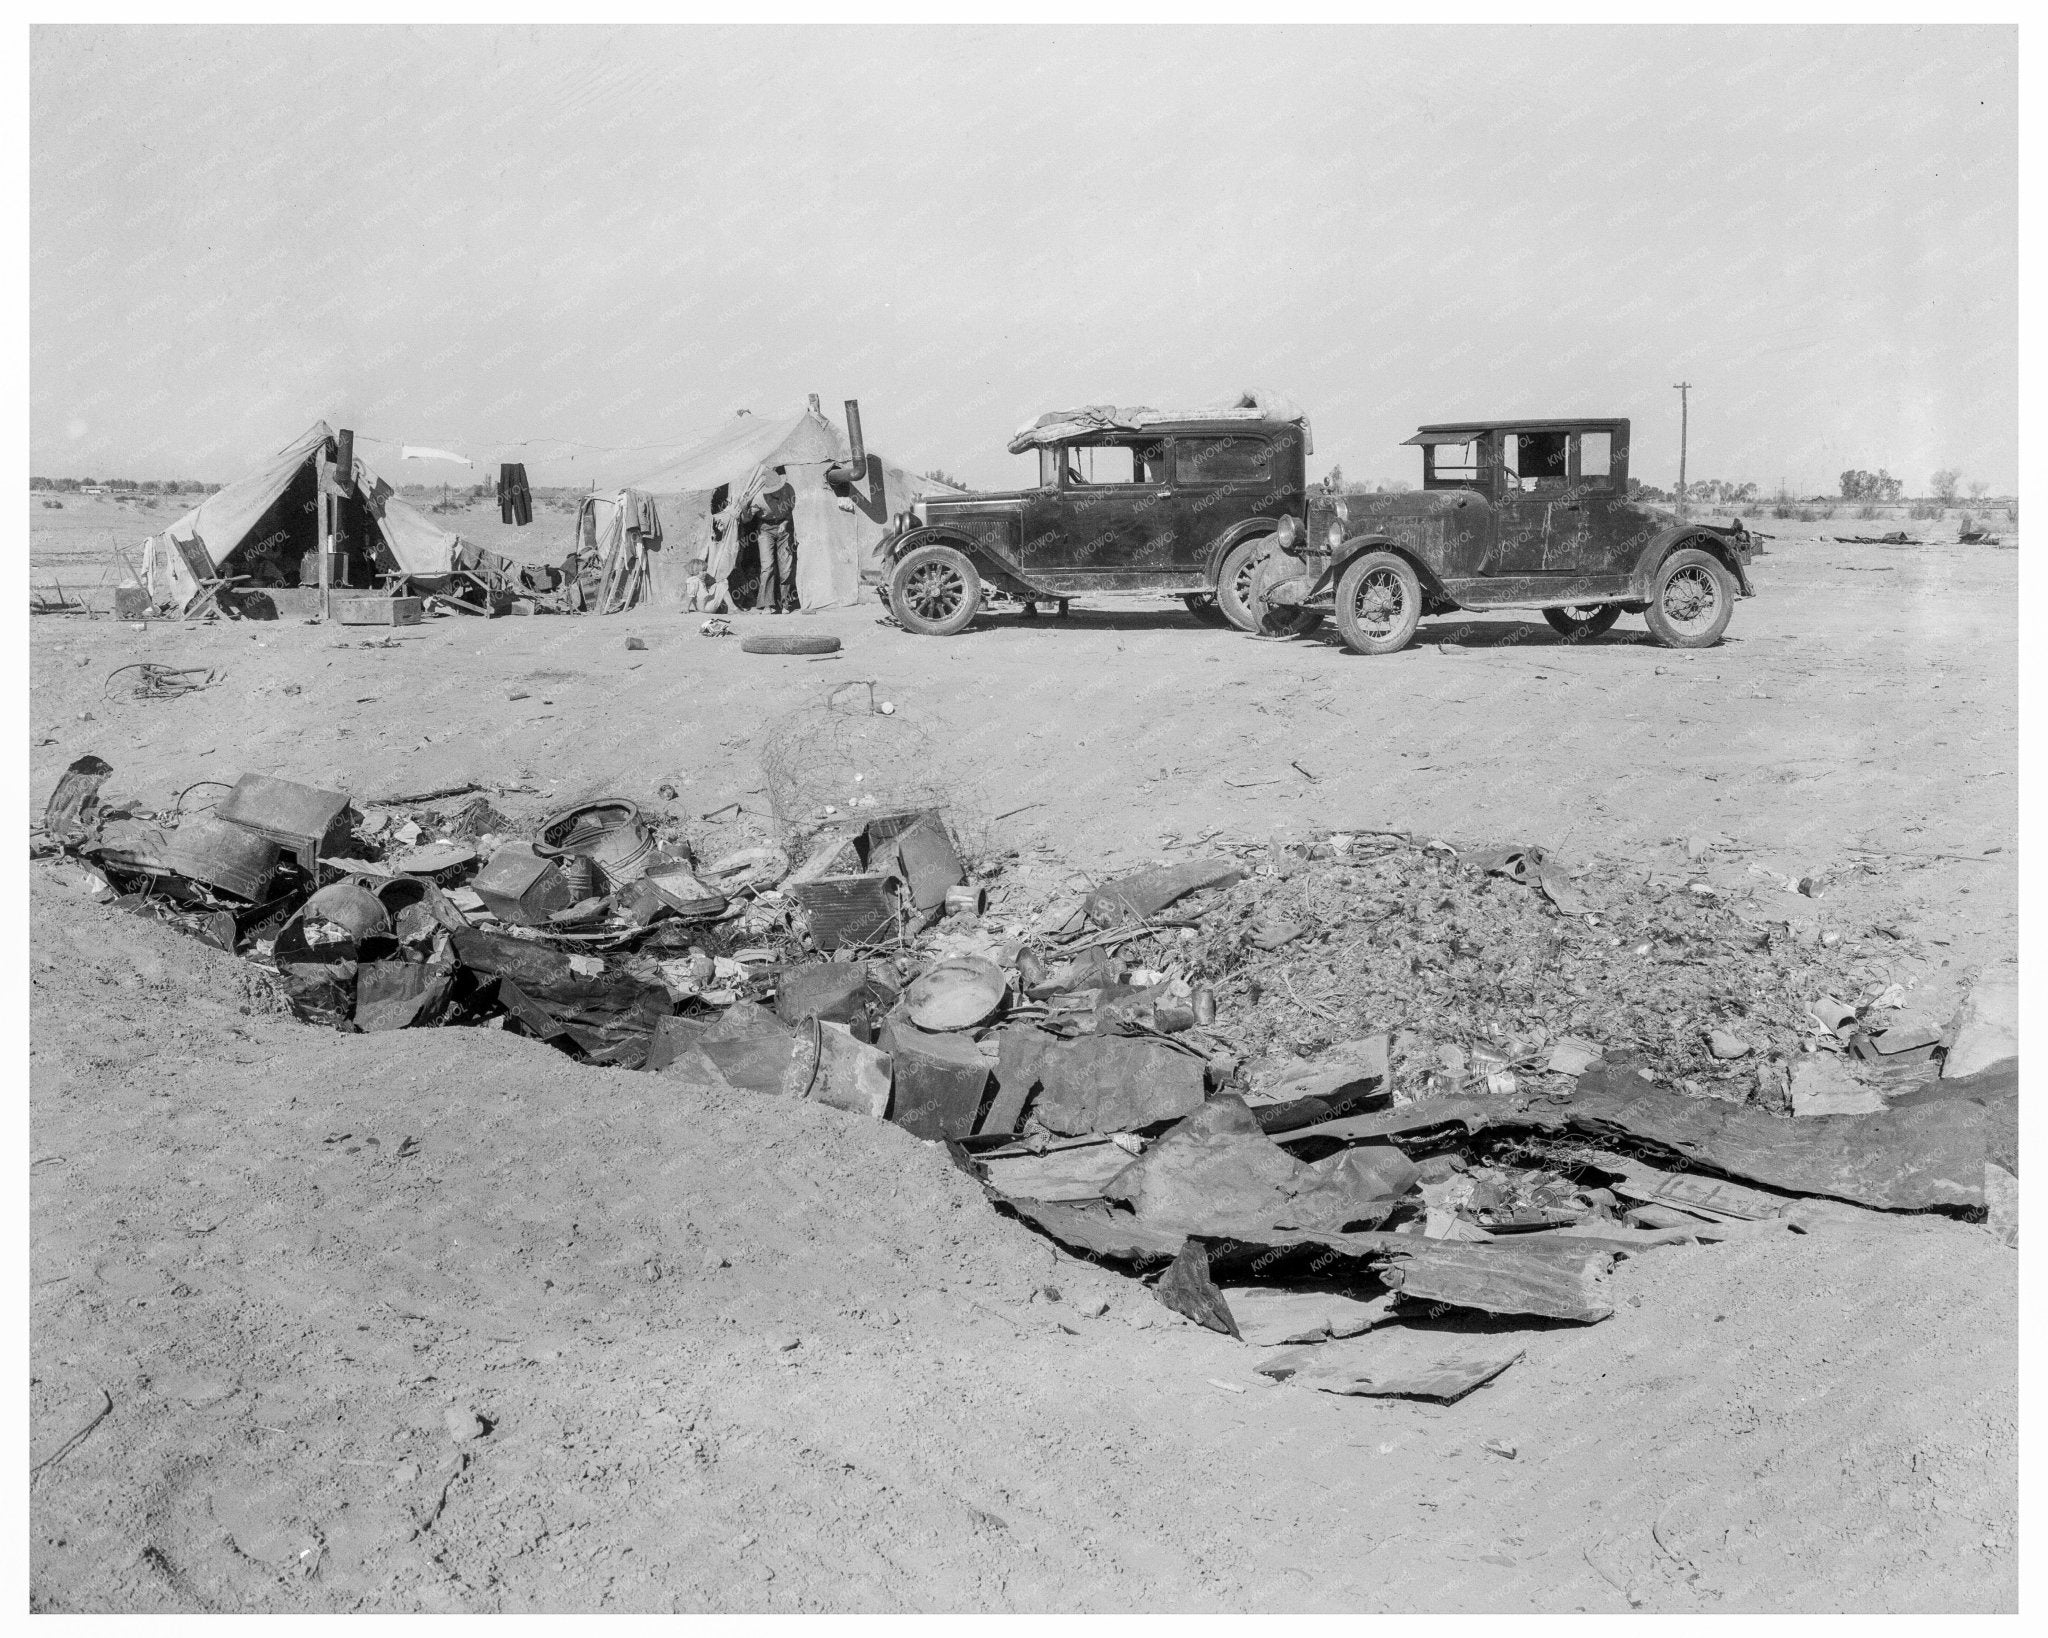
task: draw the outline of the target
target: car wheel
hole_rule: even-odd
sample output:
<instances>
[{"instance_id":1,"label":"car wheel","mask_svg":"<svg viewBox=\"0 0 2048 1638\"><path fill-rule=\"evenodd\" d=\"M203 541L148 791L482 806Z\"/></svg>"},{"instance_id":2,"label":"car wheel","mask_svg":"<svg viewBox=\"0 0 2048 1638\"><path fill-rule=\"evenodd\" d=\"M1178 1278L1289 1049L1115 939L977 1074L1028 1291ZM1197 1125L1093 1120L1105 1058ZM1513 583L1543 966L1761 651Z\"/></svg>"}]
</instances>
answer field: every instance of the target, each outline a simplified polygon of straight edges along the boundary
<instances>
[{"instance_id":1,"label":"car wheel","mask_svg":"<svg viewBox=\"0 0 2048 1638\"><path fill-rule=\"evenodd\" d=\"M1274 540L1273 535L1260 535L1241 542L1226 555L1219 572L1215 596L1217 606L1227 621L1242 631L1255 632L1259 629L1259 622L1251 606L1250 595L1259 562Z\"/></svg>"},{"instance_id":2,"label":"car wheel","mask_svg":"<svg viewBox=\"0 0 2048 1638\"><path fill-rule=\"evenodd\" d=\"M1652 584L1652 595L1643 615L1655 640L1665 647L1691 649L1710 647L1720 639L1732 615L1736 590L1725 567L1712 555L1696 548L1684 548L1669 554L1659 566Z\"/></svg>"},{"instance_id":3,"label":"car wheel","mask_svg":"<svg viewBox=\"0 0 2048 1638\"><path fill-rule=\"evenodd\" d=\"M1230 624L1228 615L1223 612L1215 595L1209 594L1184 594L1182 600L1188 612L1203 623L1215 625Z\"/></svg>"},{"instance_id":4,"label":"car wheel","mask_svg":"<svg viewBox=\"0 0 2048 1638\"><path fill-rule=\"evenodd\" d=\"M1544 609L1543 614L1546 621L1567 643L1583 642L1602 635L1616 623L1621 612L1617 604L1572 606Z\"/></svg>"},{"instance_id":5,"label":"car wheel","mask_svg":"<svg viewBox=\"0 0 2048 1638\"><path fill-rule=\"evenodd\" d=\"M964 629L978 612L983 594L976 566L964 553L949 545L935 543L914 548L900 559L890 579L890 606L896 618L906 629L921 634L949 637Z\"/></svg>"},{"instance_id":6,"label":"car wheel","mask_svg":"<svg viewBox=\"0 0 2048 1638\"><path fill-rule=\"evenodd\" d=\"M1394 654L1410 642L1421 619L1423 596L1415 569L1396 553L1377 551L1364 554L1346 567L1336 586L1336 618L1340 634L1348 647L1362 655Z\"/></svg>"}]
</instances>

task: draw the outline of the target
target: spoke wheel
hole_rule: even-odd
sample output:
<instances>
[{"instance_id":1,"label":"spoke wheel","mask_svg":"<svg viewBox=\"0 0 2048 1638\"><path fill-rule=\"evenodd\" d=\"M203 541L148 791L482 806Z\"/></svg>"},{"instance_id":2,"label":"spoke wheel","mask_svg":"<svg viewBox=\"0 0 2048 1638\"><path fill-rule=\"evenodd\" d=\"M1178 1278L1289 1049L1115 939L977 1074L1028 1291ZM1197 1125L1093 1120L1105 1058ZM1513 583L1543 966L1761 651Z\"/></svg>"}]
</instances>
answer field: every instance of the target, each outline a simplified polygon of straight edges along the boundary
<instances>
[{"instance_id":1,"label":"spoke wheel","mask_svg":"<svg viewBox=\"0 0 2048 1638\"><path fill-rule=\"evenodd\" d=\"M1621 611L1616 604L1570 606L1543 610L1545 621L1568 643L1583 642L1602 635L1616 623Z\"/></svg>"},{"instance_id":2,"label":"spoke wheel","mask_svg":"<svg viewBox=\"0 0 2048 1638\"><path fill-rule=\"evenodd\" d=\"M1397 652L1411 641L1421 618L1422 594L1418 576L1406 561L1390 551L1368 552L1346 567L1335 590L1338 629L1348 647L1361 654L1377 655Z\"/></svg>"},{"instance_id":3,"label":"spoke wheel","mask_svg":"<svg viewBox=\"0 0 2048 1638\"><path fill-rule=\"evenodd\" d=\"M1710 554L1696 548L1683 548L1667 557L1657 571L1644 619L1661 645L1676 648L1704 648L1716 643L1726 629L1733 612L1734 588L1726 568Z\"/></svg>"},{"instance_id":4,"label":"spoke wheel","mask_svg":"<svg viewBox=\"0 0 2048 1638\"><path fill-rule=\"evenodd\" d=\"M982 598L981 580L971 560L955 547L934 543L912 549L901 558L890 580L890 603L897 620L907 629L925 635L953 635L966 627L978 611Z\"/></svg>"},{"instance_id":5,"label":"spoke wheel","mask_svg":"<svg viewBox=\"0 0 2048 1638\"><path fill-rule=\"evenodd\" d=\"M1220 569L1216 594L1217 605L1229 623L1244 631L1257 632L1260 628L1260 622L1252 602L1252 594L1260 562L1275 541L1273 535L1262 535L1242 542L1227 554Z\"/></svg>"}]
</instances>

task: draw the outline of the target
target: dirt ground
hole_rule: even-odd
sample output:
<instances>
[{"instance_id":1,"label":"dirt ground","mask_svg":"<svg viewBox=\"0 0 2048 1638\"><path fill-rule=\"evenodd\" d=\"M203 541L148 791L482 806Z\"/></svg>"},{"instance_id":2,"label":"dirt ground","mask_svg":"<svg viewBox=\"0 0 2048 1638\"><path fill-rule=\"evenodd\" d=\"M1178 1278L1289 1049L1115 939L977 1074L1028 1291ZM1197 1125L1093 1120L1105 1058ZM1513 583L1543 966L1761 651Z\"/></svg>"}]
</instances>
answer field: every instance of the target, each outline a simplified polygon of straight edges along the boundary
<instances>
[{"instance_id":1,"label":"dirt ground","mask_svg":"<svg viewBox=\"0 0 2048 1638\"><path fill-rule=\"evenodd\" d=\"M253 1006L247 964L85 897L71 863L31 866L32 1601L45 1610L1085 1609L2011 1610L2017 1603L2016 1255L1969 1223L1838 1210L1805 1237L1659 1250L1619 1265L1611 1320L1526 1333L1526 1359L1457 1405L1333 1398L1257 1378L1250 1349L1172 1316L1141 1287L993 1213L940 1151L891 1126L779 1100L712 1100L656 1076L590 1068L493 1029L341 1036ZM1721 871L1821 876L1813 910L1865 966L1940 1010L2017 945L2017 554L2008 548L1836 545L1840 519L1773 542L1721 647L1685 655L1649 647L1639 619L1570 649L1530 615L1430 621L1409 653L1363 660L1324 640L1262 644L1148 601L1028 623L1008 612L944 642L881 626L874 605L797 618L846 644L830 661L750 656L678 613L436 622L394 636L302 624L33 622L29 808L88 750L115 766L105 794L164 804L196 782L260 770L374 797L477 780L509 814L615 789L737 843L763 827L767 730L841 680L873 679L1005 865L992 913L1017 919L1068 881L1167 856L1206 835L1295 838L1372 825L1471 843L1529 841L1608 872L1670 867L1688 834L1727 837ZM106 694L108 672L142 659L224 669L206 691L150 704ZM489 1431L457 1443L449 1410L478 1413Z\"/></svg>"}]
</instances>

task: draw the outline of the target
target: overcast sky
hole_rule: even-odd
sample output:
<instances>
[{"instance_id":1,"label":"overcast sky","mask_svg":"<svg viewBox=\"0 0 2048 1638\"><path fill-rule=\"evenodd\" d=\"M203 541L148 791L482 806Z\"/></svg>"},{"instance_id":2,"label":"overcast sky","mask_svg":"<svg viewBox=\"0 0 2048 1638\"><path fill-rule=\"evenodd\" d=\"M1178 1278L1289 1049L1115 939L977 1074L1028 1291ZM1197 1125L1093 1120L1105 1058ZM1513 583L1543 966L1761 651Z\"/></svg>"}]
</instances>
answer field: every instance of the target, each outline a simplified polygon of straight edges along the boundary
<instances>
[{"instance_id":1,"label":"overcast sky","mask_svg":"<svg viewBox=\"0 0 2048 1638\"><path fill-rule=\"evenodd\" d=\"M1678 380L1693 381L1690 475L1832 492L1843 467L1887 468L1918 492L1942 465L2008 490L2016 484L2016 41L2012 29L695 30L36 29L32 43L32 471L49 475L230 478L322 416L373 436L525 463L537 483L630 480L742 407L765 414L858 397L873 447L988 487L1019 478L1006 437L1039 410L1085 402L1200 404L1256 386L1293 396L1314 417L1314 474L1416 478L1419 452L1396 447L1419 421L1612 413L1635 418L1635 475L1668 486L1678 471ZM462 476L364 446L394 482Z\"/></svg>"}]
</instances>

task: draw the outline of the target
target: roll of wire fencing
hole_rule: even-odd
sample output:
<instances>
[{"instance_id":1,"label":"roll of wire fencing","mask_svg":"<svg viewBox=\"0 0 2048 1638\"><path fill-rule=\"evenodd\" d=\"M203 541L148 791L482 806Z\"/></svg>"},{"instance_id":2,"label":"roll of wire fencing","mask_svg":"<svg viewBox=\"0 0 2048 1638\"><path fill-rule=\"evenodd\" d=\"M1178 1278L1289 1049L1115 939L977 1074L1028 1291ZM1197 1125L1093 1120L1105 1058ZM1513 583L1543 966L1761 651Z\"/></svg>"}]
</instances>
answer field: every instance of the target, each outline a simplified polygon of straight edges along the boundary
<instances>
[{"instance_id":1,"label":"roll of wire fencing","mask_svg":"<svg viewBox=\"0 0 2048 1638\"><path fill-rule=\"evenodd\" d=\"M870 680L850 680L830 688L817 703L794 710L768 725L758 753L779 842L797 859L827 829L859 830L873 819L922 810L938 810L963 861L971 864L989 855L990 829L983 781L948 774L940 746L917 720Z\"/></svg>"}]
</instances>

